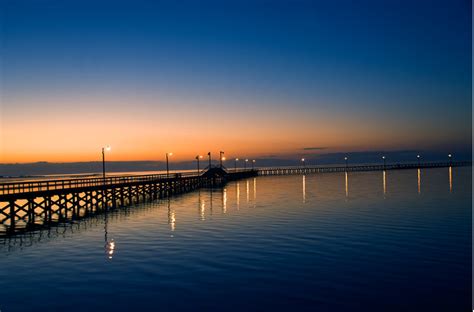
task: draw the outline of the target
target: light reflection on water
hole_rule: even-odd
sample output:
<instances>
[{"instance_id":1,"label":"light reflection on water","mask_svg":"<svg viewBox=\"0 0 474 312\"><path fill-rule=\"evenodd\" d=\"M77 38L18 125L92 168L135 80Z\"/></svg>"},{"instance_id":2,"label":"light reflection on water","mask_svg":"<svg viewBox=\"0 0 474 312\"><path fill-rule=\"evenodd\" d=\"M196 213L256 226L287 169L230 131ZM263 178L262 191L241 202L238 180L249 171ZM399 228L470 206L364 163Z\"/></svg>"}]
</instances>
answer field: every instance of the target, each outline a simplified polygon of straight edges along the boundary
<instances>
[{"instance_id":1,"label":"light reflection on water","mask_svg":"<svg viewBox=\"0 0 474 312\"><path fill-rule=\"evenodd\" d=\"M383 310L441 309L455 311L470 308L471 171L471 167L355 173L341 173L295 176L261 177L230 183L221 189L205 189L164 200L122 209L63 228L51 229L39 239L39 234L0 241L0 268L9 268L0 271L0 308L5 311L65 309L71 311L88 309L117 310L144 309L181 310L190 308L220 310L225 306L227 310L284 309L295 308L314 310L356 310L361 307ZM112 295L116 298L105 305L102 298ZM60 294L51 300L43 300L51 293ZM240 200L242 184L245 194L245 202Z\"/></svg>"},{"instance_id":2,"label":"light reflection on water","mask_svg":"<svg viewBox=\"0 0 474 312\"><path fill-rule=\"evenodd\" d=\"M453 189L453 181L452 172L452 168L450 165L449 170L449 187L451 193Z\"/></svg>"},{"instance_id":3,"label":"light reflection on water","mask_svg":"<svg viewBox=\"0 0 474 312\"><path fill-rule=\"evenodd\" d=\"M386 171L387 170L383 170L383 192L385 196L387 192L387 183L386 178L387 180L386 174L387 176Z\"/></svg>"},{"instance_id":4,"label":"light reflection on water","mask_svg":"<svg viewBox=\"0 0 474 312\"><path fill-rule=\"evenodd\" d=\"M306 201L306 175L303 175L302 178L302 185L303 201L303 205Z\"/></svg>"},{"instance_id":5,"label":"light reflection on water","mask_svg":"<svg viewBox=\"0 0 474 312\"><path fill-rule=\"evenodd\" d=\"M421 169L417 169L417 180L418 190L418 194L421 194Z\"/></svg>"},{"instance_id":6,"label":"light reflection on water","mask_svg":"<svg viewBox=\"0 0 474 312\"><path fill-rule=\"evenodd\" d=\"M236 200L237 208L239 211L240 207L240 183L238 180L236 183Z\"/></svg>"},{"instance_id":7,"label":"light reflection on water","mask_svg":"<svg viewBox=\"0 0 474 312\"><path fill-rule=\"evenodd\" d=\"M348 172L345 172L345 194L347 198L349 195L349 187L348 182L349 184L348 179Z\"/></svg>"}]
</instances>

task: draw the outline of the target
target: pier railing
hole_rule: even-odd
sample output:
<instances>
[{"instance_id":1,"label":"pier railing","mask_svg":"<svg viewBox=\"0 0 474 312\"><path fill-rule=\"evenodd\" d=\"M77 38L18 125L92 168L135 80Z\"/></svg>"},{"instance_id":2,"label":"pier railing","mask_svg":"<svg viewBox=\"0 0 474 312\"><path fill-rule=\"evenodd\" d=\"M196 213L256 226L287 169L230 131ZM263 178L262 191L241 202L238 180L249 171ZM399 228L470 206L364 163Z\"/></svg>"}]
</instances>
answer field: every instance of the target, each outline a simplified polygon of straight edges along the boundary
<instances>
[{"instance_id":1,"label":"pier railing","mask_svg":"<svg viewBox=\"0 0 474 312\"><path fill-rule=\"evenodd\" d=\"M204 171L196 172L175 172L167 174L137 175L123 176L108 176L104 179L103 177L83 178L62 179L27 181L23 181L0 183L0 195L47 191L82 188L89 187L107 187L124 184L138 184L164 180L195 177L201 176ZM237 171L233 170L229 170L230 173L243 172L247 172L251 169L237 169Z\"/></svg>"},{"instance_id":2,"label":"pier railing","mask_svg":"<svg viewBox=\"0 0 474 312\"><path fill-rule=\"evenodd\" d=\"M389 170L408 169L434 168L467 166L472 165L472 162L465 161L461 162L441 162L419 163L374 164L359 165L341 166L309 166L287 167L274 167L258 168L259 175L286 175L297 174L316 173L339 172L375 171Z\"/></svg>"},{"instance_id":3,"label":"pier railing","mask_svg":"<svg viewBox=\"0 0 474 312\"><path fill-rule=\"evenodd\" d=\"M105 179L101 177L85 178L60 179L50 180L23 181L0 183L0 195L46 191L92 187L107 187L124 184L147 183L154 181L182 178L199 177L204 171L199 172L174 172L169 174L136 175L124 176L107 176ZM275 175L296 174L313 173L336 172L343 172L387 170L402 169L431 168L455 166L462 166L471 165L471 162L446 162L393 164L389 164L338 166L310 166L288 167L271 167L255 168L259 175ZM228 173L238 173L251 171L254 169L244 169L238 168L237 170L233 169L228 169Z\"/></svg>"}]
</instances>

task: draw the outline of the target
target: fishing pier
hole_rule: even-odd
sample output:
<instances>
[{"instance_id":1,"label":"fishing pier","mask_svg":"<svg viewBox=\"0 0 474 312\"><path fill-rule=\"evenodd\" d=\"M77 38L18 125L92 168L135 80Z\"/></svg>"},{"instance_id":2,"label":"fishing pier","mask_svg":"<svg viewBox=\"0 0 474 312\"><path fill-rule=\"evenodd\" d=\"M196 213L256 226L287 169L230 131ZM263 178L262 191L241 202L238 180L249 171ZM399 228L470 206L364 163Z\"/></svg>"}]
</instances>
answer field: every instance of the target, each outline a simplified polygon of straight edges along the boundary
<instances>
[{"instance_id":1,"label":"fishing pier","mask_svg":"<svg viewBox=\"0 0 474 312\"><path fill-rule=\"evenodd\" d=\"M257 168L247 169L235 169L229 170L222 166L211 166L202 171L192 173L188 172L167 174L117 176L48 180L25 181L0 183L0 233L13 234L63 222L68 222L127 206L148 202L195 190L202 187L218 187L229 181L258 176L300 174L312 174L338 172L381 171L390 170L469 166L472 162L438 162L432 163L374 165L294 167Z\"/></svg>"},{"instance_id":2,"label":"fishing pier","mask_svg":"<svg viewBox=\"0 0 474 312\"><path fill-rule=\"evenodd\" d=\"M114 176L103 178L88 178L0 183L0 225L4 226L7 234L34 229L40 226L62 222L72 221L96 214L122 207L159 199L191 191L201 187L214 187L219 186L229 181L246 178L258 175L258 171L250 169L228 171L220 167L213 167L202 172L125 176Z\"/></svg>"}]
</instances>

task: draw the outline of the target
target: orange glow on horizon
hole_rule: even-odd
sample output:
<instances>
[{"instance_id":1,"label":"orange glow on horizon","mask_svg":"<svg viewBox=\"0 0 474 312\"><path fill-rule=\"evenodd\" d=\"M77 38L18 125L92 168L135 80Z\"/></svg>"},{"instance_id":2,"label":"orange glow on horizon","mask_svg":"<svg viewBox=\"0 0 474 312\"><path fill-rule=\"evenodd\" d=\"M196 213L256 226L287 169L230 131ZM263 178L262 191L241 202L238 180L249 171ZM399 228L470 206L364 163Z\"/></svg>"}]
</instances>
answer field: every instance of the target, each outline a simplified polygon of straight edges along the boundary
<instances>
[{"instance_id":1,"label":"orange glow on horizon","mask_svg":"<svg viewBox=\"0 0 474 312\"><path fill-rule=\"evenodd\" d=\"M454 135L449 133L439 134L438 130L428 127L423 131L414 132L410 129L401 128L395 124L391 125L382 120L376 120L355 116L341 116L327 113L302 111L294 112L291 108L277 107L266 110L257 107L251 115L247 110L228 106L216 111L214 106L209 104L199 111L190 103L184 104L168 102L164 103L148 103L150 110L134 110L132 105L121 100L102 99L101 105L82 105L94 99L78 99L74 102L54 98L46 104L30 111L23 111L20 100L12 101L3 110L0 143L0 163L53 162L99 161L101 157L101 148L108 145L114 148L107 153L107 161L131 161L150 160L163 161L167 152L173 151L172 161L194 160L197 155L206 155L211 150L214 161L219 159L219 151L224 151L228 158L254 159L268 155L296 155L306 153L322 153L349 151L385 150L429 146L443 142ZM304 147L325 147L324 150L303 151ZM68 104L66 109L63 102Z\"/></svg>"}]
</instances>

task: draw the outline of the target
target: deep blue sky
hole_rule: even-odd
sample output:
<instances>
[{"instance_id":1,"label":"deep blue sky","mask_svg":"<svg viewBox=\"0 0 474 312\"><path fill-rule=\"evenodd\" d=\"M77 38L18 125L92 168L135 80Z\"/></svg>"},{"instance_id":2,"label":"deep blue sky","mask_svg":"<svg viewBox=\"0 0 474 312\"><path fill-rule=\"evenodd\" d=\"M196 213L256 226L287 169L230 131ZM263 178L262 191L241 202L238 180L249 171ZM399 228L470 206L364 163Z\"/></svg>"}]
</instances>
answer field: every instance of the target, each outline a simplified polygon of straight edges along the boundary
<instances>
[{"instance_id":1,"label":"deep blue sky","mask_svg":"<svg viewBox=\"0 0 474 312\"><path fill-rule=\"evenodd\" d=\"M228 118L227 124L255 135L245 152L260 155L266 153L288 153L299 147L328 147L333 151L383 149L469 150L471 140L471 0L423 1L168 1L90 1L2 0L3 123L4 161L57 160L55 147L47 146L32 156L18 142L31 145L40 138L18 131L19 122L38 127L38 120L63 120L62 126L83 123L75 119L65 122L69 118L94 111L115 116L102 122L95 120L86 126L98 134L97 141L111 141L123 148L123 159L150 159L155 150L141 150L131 143L139 141L140 131L124 139L114 137L116 132L123 132L118 124L129 124L132 129L147 124L147 131L170 139L162 143L185 155L186 133L200 127L199 123L192 124L193 116L209 124L215 119ZM58 132L75 137L85 133L59 127L41 134L53 145ZM182 120L190 126L174 137L167 132L161 132L156 120L168 128ZM91 160L87 153L74 158L78 151L71 146L66 147L72 152L60 156L67 160ZM238 133L228 130L228 141L244 151L246 144L238 140ZM216 140L223 139L212 135L220 129L207 125L201 136ZM218 148L207 142L206 149ZM104 124L115 130L104 131ZM288 134L283 139L279 131ZM173 145L178 140L183 146Z\"/></svg>"}]
</instances>

